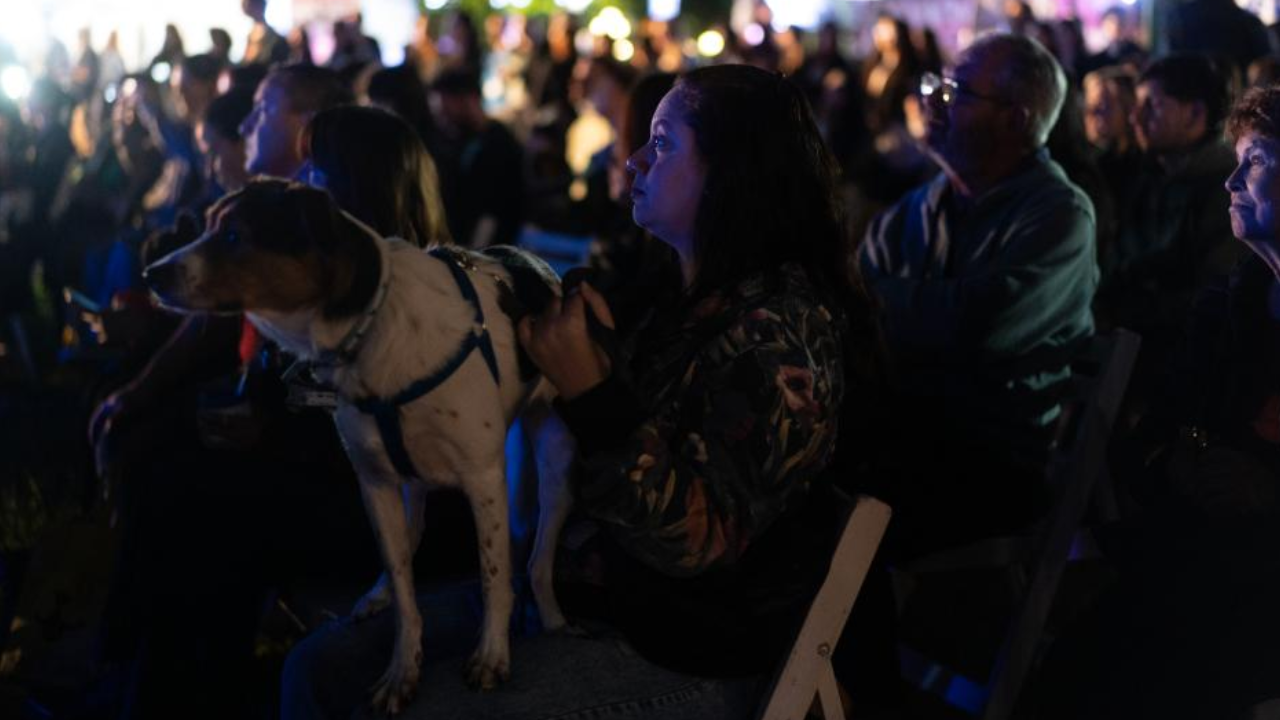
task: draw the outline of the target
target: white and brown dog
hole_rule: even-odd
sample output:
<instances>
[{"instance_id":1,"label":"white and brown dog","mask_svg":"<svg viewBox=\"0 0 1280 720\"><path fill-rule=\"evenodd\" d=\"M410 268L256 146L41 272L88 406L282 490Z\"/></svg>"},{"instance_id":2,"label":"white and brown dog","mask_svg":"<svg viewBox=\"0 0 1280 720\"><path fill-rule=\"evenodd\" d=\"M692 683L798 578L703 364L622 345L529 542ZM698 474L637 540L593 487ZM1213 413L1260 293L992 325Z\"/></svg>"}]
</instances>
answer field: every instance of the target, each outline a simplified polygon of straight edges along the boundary
<instances>
[{"instance_id":1,"label":"white and brown dog","mask_svg":"<svg viewBox=\"0 0 1280 720\"><path fill-rule=\"evenodd\" d=\"M509 618L513 605L504 451L506 429L522 411L545 430L543 446L556 449L539 456L539 525L529 568L542 620L549 630L565 625L550 587L554 545L570 505L564 472L572 452L567 434L547 421L551 385L522 365L514 327L519 291L530 286L548 299L559 292L559 282L545 263L509 248L503 262L488 255L457 250L424 251L400 240L384 239L339 209L326 192L283 180L257 180L210 208L206 232L191 244L154 263L145 271L148 284L165 305L183 312L243 312L262 333L286 351L314 363L316 376L337 390L336 424L359 478L365 504L387 567L376 585L357 604L352 614L365 618L393 603L397 614L397 635L392 663L373 689L374 707L396 714L411 700L420 676L422 620L415 604L412 559L422 535L422 502L428 486L457 486L469 497L478 534L485 612L480 643L467 665L468 680L487 689L509 676Z\"/></svg>"}]
</instances>

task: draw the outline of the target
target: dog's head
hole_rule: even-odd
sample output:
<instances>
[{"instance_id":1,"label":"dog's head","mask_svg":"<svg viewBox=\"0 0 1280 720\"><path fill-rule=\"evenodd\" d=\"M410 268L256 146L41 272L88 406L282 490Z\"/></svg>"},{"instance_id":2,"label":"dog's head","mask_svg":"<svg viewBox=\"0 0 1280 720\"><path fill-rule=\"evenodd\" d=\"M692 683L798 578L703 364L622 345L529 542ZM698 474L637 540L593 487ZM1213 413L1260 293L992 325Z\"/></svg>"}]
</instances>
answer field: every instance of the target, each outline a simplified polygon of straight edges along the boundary
<instances>
[{"instance_id":1,"label":"dog's head","mask_svg":"<svg viewBox=\"0 0 1280 720\"><path fill-rule=\"evenodd\" d=\"M341 211L326 191L279 179L258 179L215 203L207 212L205 232L199 238L146 267L144 279L164 306L180 311L225 313L263 311L289 313L316 307L329 316L357 312L364 303L352 293L372 295L371 285L376 285L377 251L368 229ZM375 282L355 282L360 267L367 273L371 263Z\"/></svg>"}]
</instances>

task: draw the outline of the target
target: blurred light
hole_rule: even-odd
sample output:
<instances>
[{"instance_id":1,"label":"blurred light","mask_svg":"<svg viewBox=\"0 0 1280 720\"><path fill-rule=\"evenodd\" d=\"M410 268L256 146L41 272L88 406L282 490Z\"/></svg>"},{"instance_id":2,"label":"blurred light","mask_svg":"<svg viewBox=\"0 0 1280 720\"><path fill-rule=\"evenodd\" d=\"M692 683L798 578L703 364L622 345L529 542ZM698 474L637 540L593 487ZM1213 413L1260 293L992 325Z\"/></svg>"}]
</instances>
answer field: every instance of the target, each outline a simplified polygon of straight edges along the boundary
<instances>
[{"instance_id":1,"label":"blurred light","mask_svg":"<svg viewBox=\"0 0 1280 720\"><path fill-rule=\"evenodd\" d=\"M264 18L267 24L286 37L294 26L293 9L293 3L277 0L267 3Z\"/></svg>"},{"instance_id":2,"label":"blurred light","mask_svg":"<svg viewBox=\"0 0 1280 720\"><path fill-rule=\"evenodd\" d=\"M594 0L555 0L555 4L572 13L580 13L585 11L591 5Z\"/></svg>"},{"instance_id":3,"label":"blurred light","mask_svg":"<svg viewBox=\"0 0 1280 720\"><path fill-rule=\"evenodd\" d=\"M715 30L707 30L699 35L697 39L697 49L699 54L707 58L715 57L723 52L725 47L725 38L721 33Z\"/></svg>"},{"instance_id":4,"label":"blurred light","mask_svg":"<svg viewBox=\"0 0 1280 720\"><path fill-rule=\"evenodd\" d=\"M772 25L774 29L780 32L792 27L797 27L805 29L815 29L821 20L824 12L830 4L829 0L765 0L773 14Z\"/></svg>"},{"instance_id":5,"label":"blurred light","mask_svg":"<svg viewBox=\"0 0 1280 720\"><path fill-rule=\"evenodd\" d=\"M425 0L426 8L430 10L441 10L447 5L449 0Z\"/></svg>"},{"instance_id":6,"label":"blurred light","mask_svg":"<svg viewBox=\"0 0 1280 720\"><path fill-rule=\"evenodd\" d=\"M0 88L11 100L20 100L26 97L31 89L31 79L26 69L16 65L11 65L0 71Z\"/></svg>"},{"instance_id":7,"label":"blurred light","mask_svg":"<svg viewBox=\"0 0 1280 720\"><path fill-rule=\"evenodd\" d=\"M679 14L681 9L681 0L648 0L648 15L651 19L662 22L674 20Z\"/></svg>"},{"instance_id":8,"label":"blurred light","mask_svg":"<svg viewBox=\"0 0 1280 720\"><path fill-rule=\"evenodd\" d=\"M628 62L634 57L634 45L628 39L620 39L614 42L612 50L613 57L620 62Z\"/></svg>"},{"instance_id":9,"label":"blurred light","mask_svg":"<svg viewBox=\"0 0 1280 720\"><path fill-rule=\"evenodd\" d=\"M1137 4L1137 0L1122 0L1123 4L1128 5L1133 5Z\"/></svg>"},{"instance_id":10,"label":"blurred light","mask_svg":"<svg viewBox=\"0 0 1280 720\"><path fill-rule=\"evenodd\" d=\"M171 66L167 63L161 62L155 64L151 69L150 75L155 82L163 84L168 81L172 71Z\"/></svg>"},{"instance_id":11,"label":"blurred light","mask_svg":"<svg viewBox=\"0 0 1280 720\"><path fill-rule=\"evenodd\" d=\"M748 45L757 46L763 42L765 35L764 28L759 24L754 22L747 25L743 30L743 38Z\"/></svg>"},{"instance_id":12,"label":"blurred light","mask_svg":"<svg viewBox=\"0 0 1280 720\"><path fill-rule=\"evenodd\" d=\"M508 4L508 0L489 0L489 4L492 9L496 10L500 10L506 8Z\"/></svg>"},{"instance_id":13,"label":"blurred light","mask_svg":"<svg viewBox=\"0 0 1280 720\"><path fill-rule=\"evenodd\" d=\"M511 0L511 6L517 8L522 9L527 8L530 4L531 0Z\"/></svg>"},{"instance_id":14,"label":"blurred light","mask_svg":"<svg viewBox=\"0 0 1280 720\"><path fill-rule=\"evenodd\" d=\"M597 36L607 36L611 39L616 40L628 37L631 33L631 24L618 8L610 6L602 9L598 15L592 19L589 25L590 32Z\"/></svg>"},{"instance_id":15,"label":"blurred light","mask_svg":"<svg viewBox=\"0 0 1280 720\"><path fill-rule=\"evenodd\" d=\"M574 34L574 46L578 53L583 56L589 56L595 53L596 42L596 38L588 28L581 28Z\"/></svg>"},{"instance_id":16,"label":"blurred light","mask_svg":"<svg viewBox=\"0 0 1280 720\"><path fill-rule=\"evenodd\" d=\"M115 83L108 85L104 88L103 93L104 101L109 104L114 103L117 97L117 88Z\"/></svg>"}]
</instances>

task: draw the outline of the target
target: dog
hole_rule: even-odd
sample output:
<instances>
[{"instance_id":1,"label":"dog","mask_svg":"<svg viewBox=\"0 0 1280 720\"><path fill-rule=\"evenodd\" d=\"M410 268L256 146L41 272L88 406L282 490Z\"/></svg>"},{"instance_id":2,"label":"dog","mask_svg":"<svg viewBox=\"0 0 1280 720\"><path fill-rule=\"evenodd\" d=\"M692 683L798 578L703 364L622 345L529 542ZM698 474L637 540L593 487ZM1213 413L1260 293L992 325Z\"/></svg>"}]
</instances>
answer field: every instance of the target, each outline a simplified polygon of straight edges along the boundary
<instances>
[{"instance_id":1,"label":"dog","mask_svg":"<svg viewBox=\"0 0 1280 720\"><path fill-rule=\"evenodd\" d=\"M208 212L206 231L195 241L153 263L145 271L146 281L162 305L179 312L244 313L266 338L313 366L313 374L336 390L335 422L359 479L362 496L385 562L385 572L352 610L361 619L394 605L398 630L390 665L373 689L374 708L396 715L412 700L420 675L422 621L415 602L411 560L421 539L424 495L430 486L458 487L468 496L477 528L485 612L480 642L467 664L468 682L485 690L510 677L509 625L513 602L504 455L506 429L521 412L541 437L536 446L556 450L539 456L539 517L529 569L543 625L552 631L566 625L551 588L555 543L572 503L565 479L573 442L548 407L555 390L522 359L515 333L517 318L561 292L554 271L529 254L509 247L495 256L444 248L429 253L398 239L385 239L337 207L326 191L283 180L261 179L217 202Z\"/></svg>"}]
</instances>

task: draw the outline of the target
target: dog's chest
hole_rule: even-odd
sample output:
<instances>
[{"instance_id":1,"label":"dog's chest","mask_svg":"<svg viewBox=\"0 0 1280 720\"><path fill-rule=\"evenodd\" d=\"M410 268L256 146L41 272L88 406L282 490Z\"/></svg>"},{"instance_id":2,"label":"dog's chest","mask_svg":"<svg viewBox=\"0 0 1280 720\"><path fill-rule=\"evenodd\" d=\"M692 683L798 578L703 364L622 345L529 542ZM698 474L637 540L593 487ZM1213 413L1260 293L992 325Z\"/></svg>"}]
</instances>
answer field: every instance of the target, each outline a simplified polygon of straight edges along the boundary
<instances>
[{"instance_id":1,"label":"dog's chest","mask_svg":"<svg viewBox=\"0 0 1280 720\"><path fill-rule=\"evenodd\" d=\"M481 363L469 362L448 381L427 395L388 410L396 414L396 427L381 426L373 413L364 411L343 399L334 418L356 468L376 469L379 473L399 473L393 456L396 444L402 445L416 477L445 485L462 485L468 476L502 462L508 417L497 389Z\"/></svg>"}]
</instances>

